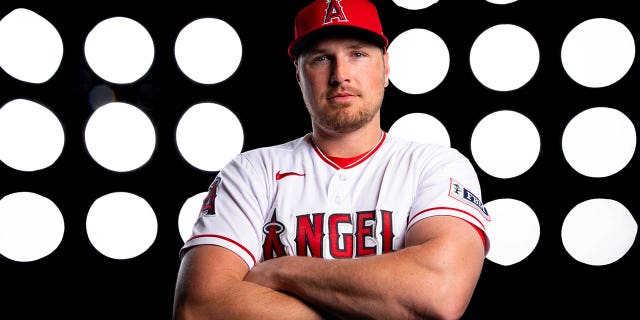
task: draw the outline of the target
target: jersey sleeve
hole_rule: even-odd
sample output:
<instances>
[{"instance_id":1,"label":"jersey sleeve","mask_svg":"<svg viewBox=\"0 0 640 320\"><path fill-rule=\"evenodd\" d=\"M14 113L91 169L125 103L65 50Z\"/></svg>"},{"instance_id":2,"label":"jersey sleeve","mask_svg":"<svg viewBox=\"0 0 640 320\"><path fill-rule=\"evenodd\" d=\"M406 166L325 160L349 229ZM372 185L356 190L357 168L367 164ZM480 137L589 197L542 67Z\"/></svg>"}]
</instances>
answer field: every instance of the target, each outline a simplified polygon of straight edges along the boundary
<instances>
[{"instance_id":1,"label":"jersey sleeve","mask_svg":"<svg viewBox=\"0 0 640 320\"><path fill-rule=\"evenodd\" d=\"M263 176L243 155L238 155L218 173L209 188L207 196L203 201L201 210L192 230L192 234L180 250L180 258L190 248L197 245L217 245L228 249L239 255L247 264L250 270L262 255L263 234L261 229L264 222L264 206L259 199L266 199Z\"/></svg>"},{"instance_id":2,"label":"jersey sleeve","mask_svg":"<svg viewBox=\"0 0 640 320\"><path fill-rule=\"evenodd\" d=\"M412 212L410 214L408 227L421 220L428 217L440 215L456 216L472 224L484 233L485 241L485 252L489 247L489 238L487 232L491 219L482 201L480 186L477 175L470 161L455 149L451 149L447 152L444 152L433 158L424 168L418 186Z\"/></svg>"}]
</instances>

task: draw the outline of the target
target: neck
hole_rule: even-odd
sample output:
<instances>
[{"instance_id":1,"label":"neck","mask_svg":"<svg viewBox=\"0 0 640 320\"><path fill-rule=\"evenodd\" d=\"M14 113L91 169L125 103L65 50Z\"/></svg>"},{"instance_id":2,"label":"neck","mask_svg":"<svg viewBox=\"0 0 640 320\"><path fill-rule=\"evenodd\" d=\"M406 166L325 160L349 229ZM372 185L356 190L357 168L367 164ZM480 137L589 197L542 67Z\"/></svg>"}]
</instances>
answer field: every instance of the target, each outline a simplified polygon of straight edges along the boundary
<instances>
[{"instance_id":1,"label":"neck","mask_svg":"<svg viewBox=\"0 0 640 320\"><path fill-rule=\"evenodd\" d=\"M325 154L329 156L347 158L359 155L369 151L378 143L382 135L382 130L378 124L376 127L375 123L370 123L368 126L349 133L337 133L319 129L315 127L312 133L312 137L317 147Z\"/></svg>"}]
</instances>

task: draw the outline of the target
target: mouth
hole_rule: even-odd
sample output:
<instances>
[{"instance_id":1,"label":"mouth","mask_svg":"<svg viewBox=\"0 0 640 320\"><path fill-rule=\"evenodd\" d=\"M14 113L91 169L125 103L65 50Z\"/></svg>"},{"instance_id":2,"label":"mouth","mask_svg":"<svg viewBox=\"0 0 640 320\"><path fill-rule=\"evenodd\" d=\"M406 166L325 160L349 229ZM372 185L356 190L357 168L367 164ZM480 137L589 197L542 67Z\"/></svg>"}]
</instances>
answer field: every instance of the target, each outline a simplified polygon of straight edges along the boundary
<instances>
[{"instance_id":1,"label":"mouth","mask_svg":"<svg viewBox=\"0 0 640 320\"><path fill-rule=\"evenodd\" d=\"M358 95L352 92L344 91L338 93L332 94L328 96L328 99L334 101L346 101L356 97Z\"/></svg>"},{"instance_id":2,"label":"mouth","mask_svg":"<svg viewBox=\"0 0 640 320\"><path fill-rule=\"evenodd\" d=\"M352 101L355 97L354 95L333 95L328 99L334 103L343 104Z\"/></svg>"}]
</instances>

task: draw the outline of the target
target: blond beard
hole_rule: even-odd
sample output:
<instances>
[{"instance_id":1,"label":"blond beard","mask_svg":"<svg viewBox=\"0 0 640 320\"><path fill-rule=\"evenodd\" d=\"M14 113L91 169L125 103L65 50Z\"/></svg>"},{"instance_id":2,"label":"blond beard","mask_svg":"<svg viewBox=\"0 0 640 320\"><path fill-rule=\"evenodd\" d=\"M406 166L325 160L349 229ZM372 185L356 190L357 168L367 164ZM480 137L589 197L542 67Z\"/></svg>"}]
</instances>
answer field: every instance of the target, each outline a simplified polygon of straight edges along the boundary
<instances>
[{"instance_id":1,"label":"blond beard","mask_svg":"<svg viewBox=\"0 0 640 320\"><path fill-rule=\"evenodd\" d=\"M352 132L363 127L371 121L380 109L380 105L376 108L370 109L371 108L359 109L354 115L348 110L349 104L340 104L332 108L330 112L319 114L312 113L310 108L307 108L309 111L313 121L323 127L333 131L343 133Z\"/></svg>"}]
</instances>

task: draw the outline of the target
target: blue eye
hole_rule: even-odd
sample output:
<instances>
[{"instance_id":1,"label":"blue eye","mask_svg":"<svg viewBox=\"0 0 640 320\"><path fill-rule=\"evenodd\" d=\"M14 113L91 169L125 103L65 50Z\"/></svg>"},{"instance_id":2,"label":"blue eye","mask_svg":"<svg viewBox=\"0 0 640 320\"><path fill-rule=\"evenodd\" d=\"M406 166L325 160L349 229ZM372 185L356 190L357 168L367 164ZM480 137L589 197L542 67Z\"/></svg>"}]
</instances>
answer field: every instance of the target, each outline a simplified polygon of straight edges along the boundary
<instances>
[{"instance_id":1,"label":"blue eye","mask_svg":"<svg viewBox=\"0 0 640 320\"><path fill-rule=\"evenodd\" d=\"M324 62L329 61L329 57L325 55L320 55L318 56L317 56L312 59L313 63L320 63Z\"/></svg>"}]
</instances>

